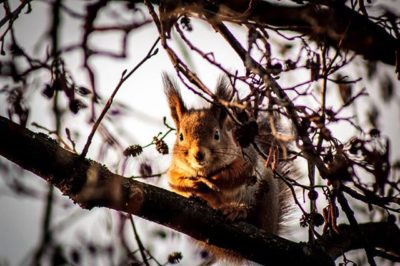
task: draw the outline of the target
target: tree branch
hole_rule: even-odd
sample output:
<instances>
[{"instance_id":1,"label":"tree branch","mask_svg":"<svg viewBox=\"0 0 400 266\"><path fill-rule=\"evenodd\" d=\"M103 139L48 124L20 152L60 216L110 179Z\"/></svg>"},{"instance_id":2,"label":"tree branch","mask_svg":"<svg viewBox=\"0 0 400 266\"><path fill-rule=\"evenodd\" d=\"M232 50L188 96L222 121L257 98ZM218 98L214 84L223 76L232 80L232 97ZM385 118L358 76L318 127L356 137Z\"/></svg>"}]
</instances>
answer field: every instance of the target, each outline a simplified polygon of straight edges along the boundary
<instances>
[{"instance_id":1,"label":"tree branch","mask_svg":"<svg viewBox=\"0 0 400 266\"><path fill-rule=\"evenodd\" d=\"M366 60L379 60L390 65L394 65L396 61L396 52L399 48L400 43L384 29L369 19L346 6L341 4L330 6L316 6L312 4L298 7L291 7L275 5L264 1L259 1L258 5L251 15L257 21L263 22L270 25L288 27L295 31L305 34L318 41L325 41L330 45L336 48L353 51L357 54L363 55Z\"/></svg>"},{"instance_id":2,"label":"tree branch","mask_svg":"<svg viewBox=\"0 0 400 266\"><path fill-rule=\"evenodd\" d=\"M264 265L334 265L330 257L318 249L311 248L302 243L297 243L272 235L267 235L253 226L243 222L229 223L223 218L221 214L202 203L195 200L187 199L163 189L114 174L98 163L80 156L62 148L45 134L32 132L0 116L0 155L51 183L83 208L105 207L139 216L146 219L169 227L212 245L229 249L234 251L247 259L255 261Z\"/></svg>"},{"instance_id":3,"label":"tree branch","mask_svg":"<svg viewBox=\"0 0 400 266\"><path fill-rule=\"evenodd\" d=\"M346 251L364 248L365 244L364 239L368 239L370 245L376 248L380 248L400 258L400 229L394 224L383 222L379 223L367 223L358 225L359 229L362 233L362 236L349 225L345 224L338 225L338 230L339 234L335 234L330 236L327 235L318 240L318 244L324 246L325 250L332 258L336 258L340 256Z\"/></svg>"},{"instance_id":4,"label":"tree branch","mask_svg":"<svg viewBox=\"0 0 400 266\"><path fill-rule=\"evenodd\" d=\"M359 236L347 225L339 225L340 234L332 236L325 236L317 242L319 247L324 247L326 254L319 249L309 247L303 243L297 243L275 236L266 234L251 225L241 222L229 223L216 211L198 201L184 198L176 194L157 187L120 176L112 173L99 163L83 158L76 154L62 148L45 134L32 132L0 116L0 155L53 184L67 196L84 208L105 207L139 216L148 220L164 225L209 244L233 250L245 258L266 265L333 265L333 260L346 251L360 248L364 245ZM400 255L400 230L396 225L384 223L359 224L360 229L372 245Z\"/></svg>"},{"instance_id":5,"label":"tree branch","mask_svg":"<svg viewBox=\"0 0 400 266\"><path fill-rule=\"evenodd\" d=\"M216 10L204 1L181 0L179 1L164 1L166 5L170 5L169 12L171 17L177 17L182 14L195 15L201 15L205 13L212 14L222 21L228 21L239 24L246 23L255 23L259 25L273 26L286 30L298 32L306 35L317 41L323 41L336 48L347 51L348 50L364 56L365 59L374 61L378 60L391 65L395 65L397 53L399 52L400 42L383 28L363 15L342 4L332 4L328 6L319 4L310 4L299 6L287 6L271 3L264 1L234 0L236 1L226 0L218 1L220 4ZM160 4L159 0L150 1L155 4ZM138 0L132 2L143 2Z\"/></svg>"}]
</instances>

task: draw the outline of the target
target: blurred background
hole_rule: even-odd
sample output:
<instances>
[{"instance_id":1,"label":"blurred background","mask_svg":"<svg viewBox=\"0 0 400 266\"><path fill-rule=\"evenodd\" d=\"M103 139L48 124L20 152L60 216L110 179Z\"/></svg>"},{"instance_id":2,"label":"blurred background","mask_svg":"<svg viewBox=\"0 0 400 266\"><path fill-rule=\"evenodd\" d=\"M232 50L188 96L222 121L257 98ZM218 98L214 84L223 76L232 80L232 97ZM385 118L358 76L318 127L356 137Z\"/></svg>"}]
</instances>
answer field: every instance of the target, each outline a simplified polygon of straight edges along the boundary
<instances>
[{"instance_id":1,"label":"blurred background","mask_svg":"<svg viewBox=\"0 0 400 266\"><path fill-rule=\"evenodd\" d=\"M53 240L52 252L45 253L45 264L54 264L64 260L66 264L99 265L135 265L127 253L137 254L138 246L131 222L127 217L111 210L100 208L84 211L56 189L52 190L43 180L0 157L0 265L30 265L42 242L43 227L47 216ZM88 45L95 53L86 62L92 72L93 80L86 64L84 51L77 48L84 37L86 7L95 1L69 1L62 1L63 7L60 17L58 45L65 50L59 68L65 69L68 84L74 84L77 100L71 107L71 99L61 94L58 104L61 112L59 134L61 138L71 145L68 139L72 139L78 152L82 150L92 127L90 120L94 111L99 114L117 85L124 70L129 71L143 59L158 37L157 29L143 4L130 5L122 1L114 1L103 8L96 19L97 31L88 37ZM174 126L164 97L161 78L163 71L176 75L172 64L159 43L158 52L144 63L120 88L89 149L88 157L105 165L113 172L132 177L160 174L160 177L142 178L143 181L167 188L165 173L171 158L158 152L152 144L136 157L125 157L122 152L130 145L146 146L152 142L154 136L161 136L169 130L164 123L164 116L168 125ZM6 23L1 25L2 45L5 52L0 58L3 69L0 79L0 116L10 117L13 101L19 92L23 97L19 105L28 113L26 126L33 131L49 134L56 129L56 120L53 114L54 102L48 93L55 76L47 69L34 70L21 82L6 76L4 70L9 63L23 70L36 60L44 60L52 51L52 41L49 35L53 24L52 1L31 1L14 21L11 34ZM393 67L379 62L369 63L357 55L351 62L342 68L340 73L358 82L351 85L353 96L365 89L368 94L341 113L341 117L348 117L366 131L378 126L382 134L392 141L391 162L399 161L400 153L398 135L400 131L399 86ZM162 226L134 217L133 221L143 243L154 258L150 265L164 265L173 252L182 252L183 257L179 265L207 265L210 261L207 253L196 247L189 238ZM245 70L241 61L221 37L206 22L193 18L190 23L194 30L185 32L190 41L206 53L212 53L214 59L222 64L230 71L245 75ZM209 88L213 89L223 72L187 47L173 29L170 45ZM306 50L301 50L301 39L288 40L271 31L269 37L271 53L277 61L310 56ZM300 68L280 74L278 81L285 89L310 79L310 69ZM289 91L290 96L296 99L296 104L318 109L319 102L315 99L321 84L316 81L303 91L316 91L303 97ZM302 213L296 212L291 216L285 237L294 240L306 240L307 230L298 224ZM345 142L360 133L346 121L329 124L329 128L339 140ZM343 105L340 89L332 85L327 92L328 107L336 110ZM186 103L194 107L206 106L206 102L179 83ZM229 28L245 46L248 34L246 27L228 23ZM360 206L359 221L370 221L381 215L369 212ZM14 38L22 50L34 60L30 62L23 56L16 56L11 46ZM171 152L176 135L172 132L164 138ZM98 96L96 104L92 106L90 89L94 83ZM398 3L389 0L373 4L395 8ZM15 10L23 4L19 1L7 1L10 9ZM297 163L305 177L307 171L306 164L300 159ZM124 25L131 27L130 31L114 29ZM5 17L6 8L0 8L0 18ZM238 87L245 93L246 85L239 82ZM327 204L322 198L318 203L321 209ZM300 192L299 197L305 206L306 201ZM17 116L11 115L14 121L21 122ZM317 45L310 43L311 49L317 49ZM339 216L340 221L347 221L343 216ZM286 33L292 37L296 33Z\"/></svg>"}]
</instances>

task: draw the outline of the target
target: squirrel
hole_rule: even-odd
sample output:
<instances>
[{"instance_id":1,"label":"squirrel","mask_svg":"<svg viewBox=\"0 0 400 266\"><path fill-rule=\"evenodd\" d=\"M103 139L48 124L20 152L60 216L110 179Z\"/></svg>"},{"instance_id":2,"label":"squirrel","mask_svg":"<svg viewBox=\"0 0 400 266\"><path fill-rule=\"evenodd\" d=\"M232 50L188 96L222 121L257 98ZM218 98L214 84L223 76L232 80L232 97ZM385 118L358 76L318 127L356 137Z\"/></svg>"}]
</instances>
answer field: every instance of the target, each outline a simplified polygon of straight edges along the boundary
<instances>
[{"instance_id":1,"label":"squirrel","mask_svg":"<svg viewBox=\"0 0 400 266\"><path fill-rule=\"evenodd\" d=\"M241 146L235 134L237 127L224 108L216 104L200 109L187 109L177 86L168 75L164 73L163 77L164 89L175 125L177 138L173 148L172 160L167 173L169 184L173 191L185 197L197 197L207 202L209 206L220 211L230 220L244 220L271 234L277 234L281 228L281 223L287 207L288 195L286 186L280 179L275 177L272 169L265 166L265 160L251 144L246 147ZM232 91L225 80L221 78L216 88L215 97L221 101L230 102ZM217 248L209 248L206 244L206 248L219 257L231 260L235 255ZM271 135L265 117L263 121L256 121L260 125L259 136ZM268 153L268 145L258 143L263 151Z\"/></svg>"}]
</instances>

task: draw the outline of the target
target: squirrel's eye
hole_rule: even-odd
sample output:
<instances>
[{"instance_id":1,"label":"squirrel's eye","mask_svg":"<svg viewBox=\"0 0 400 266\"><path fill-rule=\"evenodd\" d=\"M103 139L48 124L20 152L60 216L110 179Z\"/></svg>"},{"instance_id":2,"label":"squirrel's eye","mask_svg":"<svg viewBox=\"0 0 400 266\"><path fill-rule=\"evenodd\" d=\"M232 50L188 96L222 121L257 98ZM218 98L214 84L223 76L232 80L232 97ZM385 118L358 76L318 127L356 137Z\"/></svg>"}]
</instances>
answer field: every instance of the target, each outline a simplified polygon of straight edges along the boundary
<instances>
[{"instance_id":1,"label":"squirrel's eye","mask_svg":"<svg viewBox=\"0 0 400 266\"><path fill-rule=\"evenodd\" d=\"M183 135L181 132L179 135L179 140L182 141L184 140Z\"/></svg>"},{"instance_id":2,"label":"squirrel's eye","mask_svg":"<svg viewBox=\"0 0 400 266\"><path fill-rule=\"evenodd\" d=\"M214 134L214 138L215 140L219 140L220 138L220 134L218 130L216 130Z\"/></svg>"}]
</instances>

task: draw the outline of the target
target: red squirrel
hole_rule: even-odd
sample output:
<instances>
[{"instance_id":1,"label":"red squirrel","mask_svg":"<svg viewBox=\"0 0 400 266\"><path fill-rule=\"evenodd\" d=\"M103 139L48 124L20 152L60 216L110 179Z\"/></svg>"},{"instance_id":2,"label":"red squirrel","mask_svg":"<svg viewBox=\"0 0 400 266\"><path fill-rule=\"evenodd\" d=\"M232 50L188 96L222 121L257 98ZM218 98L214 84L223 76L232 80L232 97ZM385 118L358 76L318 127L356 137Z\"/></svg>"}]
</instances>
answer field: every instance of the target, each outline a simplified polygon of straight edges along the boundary
<instances>
[{"instance_id":1,"label":"red squirrel","mask_svg":"<svg viewBox=\"0 0 400 266\"><path fill-rule=\"evenodd\" d=\"M284 184L274 175L272 170L265 166L265 161L251 144L244 148L240 146L235 135L235 124L228 115L225 109L215 104L201 109L188 109L185 104L176 85L168 75L163 75L165 93L176 128L176 139L173 149L172 160L167 174L169 184L174 192L186 197L197 197L203 199L213 208L219 210L230 220L242 219L262 229L268 233L277 234L280 227L281 220L286 204ZM226 102L230 101L231 89L222 78L217 86L215 94L216 98ZM211 249L212 253L217 249Z\"/></svg>"}]
</instances>

